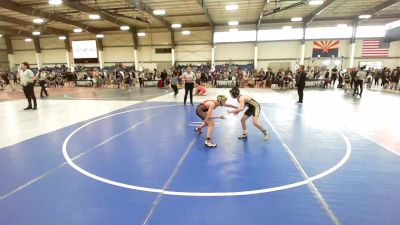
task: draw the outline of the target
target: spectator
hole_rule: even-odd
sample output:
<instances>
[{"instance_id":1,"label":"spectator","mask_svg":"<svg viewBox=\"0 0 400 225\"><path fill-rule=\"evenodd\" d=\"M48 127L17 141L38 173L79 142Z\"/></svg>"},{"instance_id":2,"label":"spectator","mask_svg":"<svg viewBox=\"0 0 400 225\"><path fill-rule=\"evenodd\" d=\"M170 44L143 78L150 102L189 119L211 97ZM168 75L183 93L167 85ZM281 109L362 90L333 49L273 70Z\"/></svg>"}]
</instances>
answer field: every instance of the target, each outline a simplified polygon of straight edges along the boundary
<instances>
[{"instance_id":1,"label":"spectator","mask_svg":"<svg viewBox=\"0 0 400 225\"><path fill-rule=\"evenodd\" d=\"M35 79L33 72L29 69L30 67L28 63L27 62L23 62L20 66L21 72L20 70L21 84L22 85L24 94L28 101L28 107L24 108L24 110L36 110L37 108L37 104L35 95L34 90L34 77ZM33 108L32 105L32 99L33 101Z\"/></svg>"},{"instance_id":2,"label":"spectator","mask_svg":"<svg viewBox=\"0 0 400 225\"><path fill-rule=\"evenodd\" d=\"M298 93L299 99L297 103L303 104L303 98L304 94L303 92L305 87L306 73L304 70L304 65L300 65L297 78L296 85L298 89Z\"/></svg>"}]
</instances>

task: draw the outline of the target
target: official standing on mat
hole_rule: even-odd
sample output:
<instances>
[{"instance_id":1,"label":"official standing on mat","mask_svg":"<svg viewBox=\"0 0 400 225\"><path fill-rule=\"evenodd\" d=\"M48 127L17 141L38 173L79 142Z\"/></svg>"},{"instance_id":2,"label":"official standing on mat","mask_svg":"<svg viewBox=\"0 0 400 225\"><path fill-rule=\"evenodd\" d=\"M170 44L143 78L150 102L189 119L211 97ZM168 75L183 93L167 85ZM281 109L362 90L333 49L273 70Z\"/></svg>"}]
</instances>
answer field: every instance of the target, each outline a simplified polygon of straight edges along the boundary
<instances>
[{"instance_id":1,"label":"official standing on mat","mask_svg":"<svg viewBox=\"0 0 400 225\"><path fill-rule=\"evenodd\" d=\"M301 65L299 69L297 78L296 85L298 89L298 93L299 99L297 103L303 103L303 99L304 93L303 93L305 86L306 75L307 75L304 69L304 65Z\"/></svg>"},{"instance_id":2,"label":"official standing on mat","mask_svg":"<svg viewBox=\"0 0 400 225\"><path fill-rule=\"evenodd\" d=\"M35 95L34 90L34 81L35 77L33 73L29 68L30 68L29 64L27 62L23 62L20 66L21 69L20 74L21 84L23 88L23 91L28 101L28 106L23 110L31 110L29 109L36 110L37 108L37 104ZM32 105L32 99L33 101L33 108Z\"/></svg>"},{"instance_id":3,"label":"official standing on mat","mask_svg":"<svg viewBox=\"0 0 400 225\"><path fill-rule=\"evenodd\" d=\"M192 71L192 69L191 67L187 67L186 71L181 77L182 79L185 83L185 88L184 103L186 106L187 96L189 92L190 94L190 102L192 106L193 104L193 91L194 87L195 75Z\"/></svg>"}]
</instances>

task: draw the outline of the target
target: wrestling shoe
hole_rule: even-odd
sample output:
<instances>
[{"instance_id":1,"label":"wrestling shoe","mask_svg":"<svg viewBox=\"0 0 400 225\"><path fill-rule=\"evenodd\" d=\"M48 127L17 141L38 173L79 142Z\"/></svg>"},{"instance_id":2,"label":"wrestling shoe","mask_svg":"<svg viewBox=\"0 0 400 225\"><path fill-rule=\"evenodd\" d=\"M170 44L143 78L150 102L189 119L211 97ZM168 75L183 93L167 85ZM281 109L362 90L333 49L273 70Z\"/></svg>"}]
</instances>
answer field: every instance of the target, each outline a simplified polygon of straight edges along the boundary
<instances>
[{"instance_id":1,"label":"wrestling shoe","mask_svg":"<svg viewBox=\"0 0 400 225\"><path fill-rule=\"evenodd\" d=\"M269 133L265 133L264 136L263 140L265 141L269 140Z\"/></svg>"},{"instance_id":2,"label":"wrestling shoe","mask_svg":"<svg viewBox=\"0 0 400 225\"><path fill-rule=\"evenodd\" d=\"M217 144L213 143L211 139L207 140L205 140L205 146L211 148L217 147Z\"/></svg>"},{"instance_id":3,"label":"wrestling shoe","mask_svg":"<svg viewBox=\"0 0 400 225\"><path fill-rule=\"evenodd\" d=\"M242 134L242 135L237 138L239 139L246 139L247 138L247 134Z\"/></svg>"},{"instance_id":4,"label":"wrestling shoe","mask_svg":"<svg viewBox=\"0 0 400 225\"><path fill-rule=\"evenodd\" d=\"M201 134L202 132L201 128L200 127L196 127L195 130L195 131L197 134Z\"/></svg>"}]
</instances>

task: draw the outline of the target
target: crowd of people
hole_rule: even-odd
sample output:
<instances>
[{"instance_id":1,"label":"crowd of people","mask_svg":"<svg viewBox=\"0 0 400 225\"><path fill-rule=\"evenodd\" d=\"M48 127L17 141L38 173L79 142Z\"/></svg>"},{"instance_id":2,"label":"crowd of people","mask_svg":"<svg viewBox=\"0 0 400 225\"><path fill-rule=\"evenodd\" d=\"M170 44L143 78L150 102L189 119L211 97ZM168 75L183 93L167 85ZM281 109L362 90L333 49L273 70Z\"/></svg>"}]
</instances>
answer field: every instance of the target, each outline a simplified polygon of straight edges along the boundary
<instances>
[{"instance_id":1,"label":"crowd of people","mask_svg":"<svg viewBox=\"0 0 400 225\"><path fill-rule=\"evenodd\" d=\"M122 64L116 64L115 66L105 69L77 67L72 72L64 66L51 68L45 67L38 70L32 70L37 80L37 84L43 87L58 87L62 86L71 87L76 86L79 80L91 81L94 87L105 88L128 88L130 91L133 86L145 87L145 81L158 81L157 87L177 87L176 91L183 86L182 77L189 66L186 67L182 66L177 67L172 70L151 70L140 68L136 70L134 67L128 67ZM290 89L295 88L298 77L298 69L294 72L289 69L280 69L273 72L271 68L249 71L245 69L242 70L238 67L226 66L218 70L213 69L208 65L202 65L195 68L193 72L193 84L198 84L199 88L195 85L192 87L197 89L196 94L204 94L205 88L212 87L218 87L218 81L231 81L232 86L243 87L249 87ZM346 70L340 70L336 67L329 69L325 69L305 67L306 81L318 81L319 86L324 88L331 87L345 88L347 90L356 86L357 74L360 69L353 68ZM367 88L376 87L395 90L399 89L400 67L392 69L386 67L383 69L362 69L367 74L357 80L363 79L363 83ZM20 82L20 76L18 72L13 72L4 70L0 72L0 90L4 90L9 85L13 92ZM47 96L47 92L43 91L42 97Z\"/></svg>"}]
</instances>

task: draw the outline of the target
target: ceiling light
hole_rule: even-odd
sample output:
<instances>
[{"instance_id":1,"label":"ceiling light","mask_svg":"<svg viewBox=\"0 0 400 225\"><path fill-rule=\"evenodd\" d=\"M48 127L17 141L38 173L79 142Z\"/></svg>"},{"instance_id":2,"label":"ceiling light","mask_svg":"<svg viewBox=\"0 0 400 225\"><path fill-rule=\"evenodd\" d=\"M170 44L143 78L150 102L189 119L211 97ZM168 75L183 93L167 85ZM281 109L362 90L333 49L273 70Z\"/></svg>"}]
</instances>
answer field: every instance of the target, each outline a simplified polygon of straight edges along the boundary
<instances>
[{"instance_id":1,"label":"ceiling light","mask_svg":"<svg viewBox=\"0 0 400 225\"><path fill-rule=\"evenodd\" d=\"M2 34L0 34L0 39L2 36Z\"/></svg>"},{"instance_id":2,"label":"ceiling light","mask_svg":"<svg viewBox=\"0 0 400 225\"><path fill-rule=\"evenodd\" d=\"M129 26L123 25L125 26L121 26L120 29L123 30L129 30Z\"/></svg>"},{"instance_id":3,"label":"ceiling light","mask_svg":"<svg viewBox=\"0 0 400 225\"><path fill-rule=\"evenodd\" d=\"M231 11L237 10L239 8L238 5L226 5L225 8L226 10Z\"/></svg>"},{"instance_id":4,"label":"ceiling light","mask_svg":"<svg viewBox=\"0 0 400 225\"><path fill-rule=\"evenodd\" d=\"M33 22L33 23L40 24L44 22L44 20L40 18L36 18L38 19L34 19Z\"/></svg>"},{"instance_id":5,"label":"ceiling light","mask_svg":"<svg viewBox=\"0 0 400 225\"><path fill-rule=\"evenodd\" d=\"M340 28L347 28L347 24L337 24L337 27Z\"/></svg>"},{"instance_id":6,"label":"ceiling light","mask_svg":"<svg viewBox=\"0 0 400 225\"><path fill-rule=\"evenodd\" d=\"M287 30L292 29L292 26L283 26L282 29Z\"/></svg>"},{"instance_id":7,"label":"ceiling light","mask_svg":"<svg viewBox=\"0 0 400 225\"><path fill-rule=\"evenodd\" d=\"M27 38L26 37L25 42L31 42L33 40L31 38Z\"/></svg>"},{"instance_id":8,"label":"ceiling light","mask_svg":"<svg viewBox=\"0 0 400 225\"><path fill-rule=\"evenodd\" d=\"M59 40L65 40L66 38L66 36L59 36Z\"/></svg>"},{"instance_id":9,"label":"ceiling light","mask_svg":"<svg viewBox=\"0 0 400 225\"><path fill-rule=\"evenodd\" d=\"M38 31L33 31L35 32L31 32L33 33L31 34L36 36L41 34L42 33Z\"/></svg>"},{"instance_id":10,"label":"ceiling light","mask_svg":"<svg viewBox=\"0 0 400 225\"><path fill-rule=\"evenodd\" d=\"M77 28L73 30L75 33L79 33L83 31L82 30L81 28Z\"/></svg>"},{"instance_id":11,"label":"ceiling light","mask_svg":"<svg viewBox=\"0 0 400 225\"><path fill-rule=\"evenodd\" d=\"M238 29L236 28L233 28L229 29L229 32L238 32Z\"/></svg>"},{"instance_id":12,"label":"ceiling light","mask_svg":"<svg viewBox=\"0 0 400 225\"><path fill-rule=\"evenodd\" d=\"M237 21L230 21L229 20L228 25L233 26L239 25L239 22Z\"/></svg>"},{"instance_id":13,"label":"ceiling light","mask_svg":"<svg viewBox=\"0 0 400 225\"><path fill-rule=\"evenodd\" d=\"M89 19L96 20L100 19L100 16L96 14L90 14L89 17Z\"/></svg>"},{"instance_id":14,"label":"ceiling light","mask_svg":"<svg viewBox=\"0 0 400 225\"><path fill-rule=\"evenodd\" d=\"M146 35L146 33L142 32L137 33L137 35L141 37L147 36Z\"/></svg>"},{"instance_id":15,"label":"ceiling light","mask_svg":"<svg viewBox=\"0 0 400 225\"><path fill-rule=\"evenodd\" d=\"M183 31L182 30L182 35L190 35L191 32L187 30Z\"/></svg>"},{"instance_id":16,"label":"ceiling light","mask_svg":"<svg viewBox=\"0 0 400 225\"><path fill-rule=\"evenodd\" d=\"M321 5L325 2L322 0L310 0L309 3L309 5Z\"/></svg>"},{"instance_id":17,"label":"ceiling light","mask_svg":"<svg viewBox=\"0 0 400 225\"><path fill-rule=\"evenodd\" d=\"M302 17L294 17L290 19L292 20L290 21L294 22L298 22L302 21Z\"/></svg>"},{"instance_id":18,"label":"ceiling light","mask_svg":"<svg viewBox=\"0 0 400 225\"><path fill-rule=\"evenodd\" d=\"M172 24L171 27L174 28L181 28L181 24Z\"/></svg>"},{"instance_id":19,"label":"ceiling light","mask_svg":"<svg viewBox=\"0 0 400 225\"><path fill-rule=\"evenodd\" d=\"M50 0L48 1L50 5L61 5L62 4L62 0Z\"/></svg>"},{"instance_id":20,"label":"ceiling light","mask_svg":"<svg viewBox=\"0 0 400 225\"><path fill-rule=\"evenodd\" d=\"M96 38L103 38L105 36L102 34L98 34L97 33Z\"/></svg>"},{"instance_id":21,"label":"ceiling light","mask_svg":"<svg viewBox=\"0 0 400 225\"><path fill-rule=\"evenodd\" d=\"M154 10L153 13L155 15L165 15L165 10L161 9L157 9L159 10Z\"/></svg>"},{"instance_id":22,"label":"ceiling light","mask_svg":"<svg viewBox=\"0 0 400 225\"><path fill-rule=\"evenodd\" d=\"M371 18L371 15L360 15L359 18L362 19L367 19Z\"/></svg>"}]
</instances>

